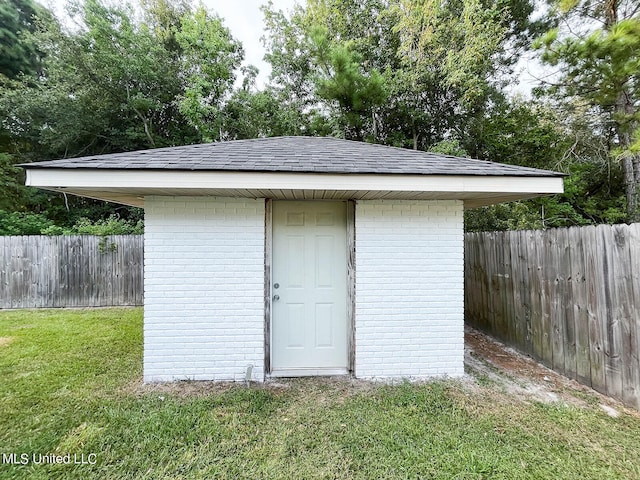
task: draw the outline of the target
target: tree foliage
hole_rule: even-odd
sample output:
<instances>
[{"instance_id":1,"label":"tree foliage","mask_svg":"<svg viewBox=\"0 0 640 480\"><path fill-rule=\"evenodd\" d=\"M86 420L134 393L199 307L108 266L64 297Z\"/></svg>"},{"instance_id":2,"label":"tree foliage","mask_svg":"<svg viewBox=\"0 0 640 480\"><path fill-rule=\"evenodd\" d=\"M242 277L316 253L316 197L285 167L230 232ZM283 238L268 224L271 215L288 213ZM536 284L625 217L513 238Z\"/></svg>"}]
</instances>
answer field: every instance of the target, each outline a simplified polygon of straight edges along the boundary
<instances>
[{"instance_id":1,"label":"tree foliage","mask_svg":"<svg viewBox=\"0 0 640 480\"><path fill-rule=\"evenodd\" d=\"M632 205L629 186L637 181L639 144L638 91L638 7L630 0L561 0L550 14L533 20L534 0L306 0L285 13L269 3L264 8L266 59L273 69L267 86L257 84L258 69L243 63L243 48L216 14L187 0L139 0L139 5L103 0L71 0L67 7L73 26L69 28L31 0L9 0L0 6L0 38L12 38L0 65L0 232L26 233L113 232L140 227L141 210L24 188L23 174L17 163L212 141L286 135L327 135L566 172L565 194L468 211L466 217L468 230L546 227L622 221L625 203ZM556 27L538 41L545 61L563 68L551 96L525 100L511 95L505 87L512 81L514 64L532 41L552 26Z\"/></svg>"},{"instance_id":2,"label":"tree foliage","mask_svg":"<svg viewBox=\"0 0 640 480\"><path fill-rule=\"evenodd\" d=\"M192 14L183 16L180 29L175 36L182 51L180 70L186 81L183 92L179 96L180 111L201 134L204 141L220 140L223 136L221 132L224 126L221 113L223 100L230 94L235 78L235 70L239 67L244 55L241 45L231 37L229 30L223 25L221 19L208 13L204 8L200 7Z\"/></svg>"},{"instance_id":3,"label":"tree foliage","mask_svg":"<svg viewBox=\"0 0 640 480\"><path fill-rule=\"evenodd\" d=\"M627 217L629 221L640 221L640 8L635 0L560 0L556 3L557 13L567 27L552 29L540 39L537 45L543 50L542 59L550 65L562 67L557 83L550 88L551 93L559 94L592 107L595 115L604 115L605 120L601 127L605 135L609 129L613 134L610 153L622 162L626 193Z\"/></svg>"},{"instance_id":4,"label":"tree foliage","mask_svg":"<svg viewBox=\"0 0 640 480\"><path fill-rule=\"evenodd\" d=\"M372 125L368 121L385 101L387 96L383 77L377 69L373 68L366 72L362 69L363 58L355 49L352 41L339 42L329 40L327 30L320 26L315 26L310 33L311 51L320 70L312 77L315 87L315 93L318 98L327 102L332 106L337 106L339 121L344 131L345 139L364 140L367 124ZM376 135L375 130L371 135L375 139Z\"/></svg>"},{"instance_id":5,"label":"tree foliage","mask_svg":"<svg viewBox=\"0 0 640 480\"><path fill-rule=\"evenodd\" d=\"M417 77L424 76L432 76L431 80L440 83L441 88L454 90L463 105L472 105L485 99L489 76L498 66L494 58L503 42L507 39L508 29L502 20L503 12L495 5L487 5L477 0L456 1L443 3L438 0L401 0L395 5L399 13L399 21L395 28L402 38L401 54L404 65Z\"/></svg>"},{"instance_id":6,"label":"tree foliage","mask_svg":"<svg viewBox=\"0 0 640 480\"><path fill-rule=\"evenodd\" d=\"M4 0L0 5L0 74L13 80L22 74L33 74L38 70L39 56L36 46L25 37L30 32L35 31L36 20L38 16L46 15L47 11L31 0Z\"/></svg>"},{"instance_id":7,"label":"tree foliage","mask_svg":"<svg viewBox=\"0 0 640 480\"><path fill-rule=\"evenodd\" d=\"M95 220L115 209L90 200L32 191L21 186L23 179L20 170L13 167L15 163L194 143L226 137L223 111L226 101L232 94L234 80L243 57L241 45L230 34L219 18L202 7L196 8L185 2L170 3L165 0L144 0L141 11L128 4L114 5L97 0L68 3L68 10L75 27L66 29L51 15L42 15L30 32L19 39L41 52L40 71L5 80L0 87L0 175L8 191L0 207L15 210L44 209L52 220L63 225L71 226L83 215ZM119 215L137 217L139 212L119 208Z\"/></svg>"},{"instance_id":8,"label":"tree foliage","mask_svg":"<svg viewBox=\"0 0 640 480\"><path fill-rule=\"evenodd\" d=\"M481 115L489 97L497 92L491 77L506 62L501 55L508 42L521 38L528 22L526 9L519 11L514 8L533 3L521 1L497 4L467 0L448 2L402 0L310 0L303 6L296 6L289 16L268 5L265 9L267 58L273 66L272 86L282 92L284 101L304 110L315 107L321 112L328 112L327 124L339 120L338 132L344 136L400 146L427 149L439 142L461 134L469 117Z\"/></svg>"}]
</instances>

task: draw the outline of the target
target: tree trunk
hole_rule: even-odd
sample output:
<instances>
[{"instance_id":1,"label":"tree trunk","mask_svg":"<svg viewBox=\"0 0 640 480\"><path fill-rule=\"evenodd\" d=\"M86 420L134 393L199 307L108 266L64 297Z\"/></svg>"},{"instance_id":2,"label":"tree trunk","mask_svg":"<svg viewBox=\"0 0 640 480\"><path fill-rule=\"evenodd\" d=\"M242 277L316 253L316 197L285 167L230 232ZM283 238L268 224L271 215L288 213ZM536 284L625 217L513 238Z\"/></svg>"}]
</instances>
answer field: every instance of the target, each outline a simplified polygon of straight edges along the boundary
<instances>
[{"instance_id":1,"label":"tree trunk","mask_svg":"<svg viewBox=\"0 0 640 480\"><path fill-rule=\"evenodd\" d=\"M620 0L605 0L603 8L604 10L604 20L605 18L604 26L605 30L609 30L618 20L618 4Z\"/></svg>"},{"instance_id":2,"label":"tree trunk","mask_svg":"<svg viewBox=\"0 0 640 480\"><path fill-rule=\"evenodd\" d=\"M142 121L145 134L150 144L151 148L155 148L156 146L152 136L150 127L149 123L149 119L132 104L131 106L134 112L138 118ZM127 95L127 99L130 103L131 99L128 85L126 88Z\"/></svg>"},{"instance_id":3,"label":"tree trunk","mask_svg":"<svg viewBox=\"0 0 640 480\"><path fill-rule=\"evenodd\" d=\"M627 130L619 133L620 146L623 150L622 157L626 197L627 211L627 221L630 223L640 222L640 155L637 153L632 153L629 149L632 142L631 134L628 132L629 126L618 125L619 129Z\"/></svg>"},{"instance_id":4,"label":"tree trunk","mask_svg":"<svg viewBox=\"0 0 640 480\"><path fill-rule=\"evenodd\" d=\"M621 150L624 175L627 210L627 221L630 223L640 222L640 155L631 152L632 137L631 132L635 131L636 122L630 121L634 113L634 106L628 94L624 88L620 88L617 96L615 109L616 129Z\"/></svg>"},{"instance_id":5,"label":"tree trunk","mask_svg":"<svg viewBox=\"0 0 640 480\"><path fill-rule=\"evenodd\" d=\"M640 161L637 155L633 156L629 154L624 156L622 160L623 162L627 209L627 221L630 223L640 222L640 176L638 170L638 165Z\"/></svg>"},{"instance_id":6,"label":"tree trunk","mask_svg":"<svg viewBox=\"0 0 640 480\"><path fill-rule=\"evenodd\" d=\"M619 142L619 146L622 151L622 161L623 165L627 210L627 219L628 223L640 222L640 155L629 152L632 142L632 133L638 124L632 120L636 111L629 93L625 87L626 81L617 86L617 92L615 110L615 126ZM608 31L618 22L618 5L620 0L605 0L604 5L604 29Z\"/></svg>"},{"instance_id":7,"label":"tree trunk","mask_svg":"<svg viewBox=\"0 0 640 480\"><path fill-rule=\"evenodd\" d=\"M376 143L378 138L377 120L376 117L375 113L372 109L372 124L374 143Z\"/></svg>"}]
</instances>

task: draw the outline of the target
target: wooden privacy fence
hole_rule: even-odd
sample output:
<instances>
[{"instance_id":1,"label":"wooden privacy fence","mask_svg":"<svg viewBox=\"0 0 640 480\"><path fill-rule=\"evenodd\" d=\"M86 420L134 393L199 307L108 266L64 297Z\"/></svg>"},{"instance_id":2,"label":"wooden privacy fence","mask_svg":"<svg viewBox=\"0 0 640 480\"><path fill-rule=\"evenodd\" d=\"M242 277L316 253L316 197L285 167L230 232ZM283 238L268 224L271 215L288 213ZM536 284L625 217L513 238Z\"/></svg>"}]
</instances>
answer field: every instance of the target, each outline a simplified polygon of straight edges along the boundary
<instances>
[{"instance_id":1,"label":"wooden privacy fence","mask_svg":"<svg viewBox=\"0 0 640 480\"><path fill-rule=\"evenodd\" d=\"M106 237L86 236L0 236L0 308L77 307L126 305L141 305L143 301L143 235L115 235Z\"/></svg>"},{"instance_id":2,"label":"wooden privacy fence","mask_svg":"<svg viewBox=\"0 0 640 480\"><path fill-rule=\"evenodd\" d=\"M466 234L465 241L465 314L468 323L529 354L546 365L563 374L636 408L640 407L640 224L626 225L605 225L541 231L521 231Z\"/></svg>"}]
</instances>

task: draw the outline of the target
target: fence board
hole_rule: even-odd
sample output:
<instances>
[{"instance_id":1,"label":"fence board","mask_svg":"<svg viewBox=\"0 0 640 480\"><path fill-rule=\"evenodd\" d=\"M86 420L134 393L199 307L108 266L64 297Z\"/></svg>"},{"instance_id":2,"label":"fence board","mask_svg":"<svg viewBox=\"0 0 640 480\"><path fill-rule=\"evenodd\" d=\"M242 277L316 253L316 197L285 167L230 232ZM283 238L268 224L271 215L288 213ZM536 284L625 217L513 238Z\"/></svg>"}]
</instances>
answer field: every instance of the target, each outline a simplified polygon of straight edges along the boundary
<instances>
[{"instance_id":1,"label":"fence board","mask_svg":"<svg viewBox=\"0 0 640 480\"><path fill-rule=\"evenodd\" d=\"M631 364L633 339L631 333L632 324L636 322L632 316L633 292L631 288L632 283L631 261L629 243L631 235L627 226L617 225L613 229L613 240L610 251L610 267L613 271L615 288L612 289L613 311L614 310L612 331L615 358L610 363L616 373L616 381L620 384L615 386L615 390L619 389L619 393L622 398L631 399L631 394L626 392L626 388L632 377L633 365ZM607 390L614 390L608 386Z\"/></svg>"},{"instance_id":2,"label":"fence board","mask_svg":"<svg viewBox=\"0 0 640 480\"><path fill-rule=\"evenodd\" d=\"M549 280L547 281L548 293L548 308L550 333L549 338L551 362L553 369L564 374L565 362L564 342L566 334L565 329L563 299L567 287L566 280L567 275L562 271L563 249L562 240L558 234L558 230L549 231L549 242L547 252L547 257L551 260L544 265L546 271L545 275Z\"/></svg>"},{"instance_id":3,"label":"fence board","mask_svg":"<svg viewBox=\"0 0 640 480\"><path fill-rule=\"evenodd\" d=\"M622 269L625 265L614 265L615 234L614 229L604 225L597 227L602 240L603 252L602 259L603 271L604 305L601 305L603 316L606 322L604 326L603 336L605 379L605 391L619 399L622 394L622 378L621 357L622 343L620 331L619 306L618 296L619 288L615 287L617 278L616 271Z\"/></svg>"},{"instance_id":4,"label":"fence board","mask_svg":"<svg viewBox=\"0 0 640 480\"><path fill-rule=\"evenodd\" d=\"M503 320L503 309L501 304L502 292L499 280L500 276L501 264L503 262L498 253L497 233L493 233L491 241L488 246L490 253L490 257L492 261L488 285L490 294L490 321L493 328L501 332L501 336L506 339L506 329Z\"/></svg>"},{"instance_id":5,"label":"fence board","mask_svg":"<svg viewBox=\"0 0 640 480\"><path fill-rule=\"evenodd\" d=\"M558 371L600 391L623 401L628 405L640 408L640 224L629 225L577 227L556 230L474 234L466 234L466 254L465 307L468 322L525 352Z\"/></svg>"},{"instance_id":6,"label":"fence board","mask_svg":"<svg viewBox=\"0 0 640 480\"><path fill-rule=\"evenodd\" d=\"M567 242L571 252L571 260L572 288L567 301L572 303L573 312L575 347L575 375L571 376L583 384L591 386L590 348L588 331L589 321L587 306L587 294L585 268L584 235L579 235L580 229L569 229Z\"/></svg>"},{"instance_id":7,"label":"fence board","mask_svg":"<svg viewBox=\"0 0 640 480\"><path fill-rule=\"evenodd\" d=\"M486 258L483 245L479 243L479 238L476 237L475 242L475 260L474 270L479 284L477 289L478 293L478 299L482 308L478 311L481 329L490 330L489 317L489 289L487 283L489 278L486 270L486 266L479 262L478 261L479 258Z\"/></svg>"},{"instance_id":8,"label":"fence board","mask_svg":"<svg viewBox=\"0 0 640 480\"><path fill-rule=\"evenodd\" d=\"M486 268L477 260L480 258L484 258L484 252L480 251L481 247L479 240L477 237L472 237L473 242L472 244L474 248L472 249L473 255L473 270L475 274L473 278L474 284L468 291L476 291L476 298L480 307L479 309L474 309L473 313L476 315L478 325L480 329L489 331L488 318L488 290L486 286L487 277L486 272Z\"/></svg>"},{"instance_id":9,"label":"fence board","mask_svg":"<svg viewBox=\"0 0 640 480\"><path fill-rule=\"evenodd\" d=\"M531 290L531 265L527 261L528 257L527 242L527 232L521 230L517 235L516 241L518 244L519 257L517 266L525 266L517 269L521 271L521 297L522 301L521 306L523 313L522 317L524 322L524 341L523 350L530 355L533 351L533 338L531 318L531 311L532 307L530 294Z\"/></svg>"},{"instance_id":10,"label":"fence board","mask_svg":"<svg viewBox=\"0 0 640 480\"><path fill-rule=\"evenodd\" d=\"M555 283L554 273L555 257L555 249L552 238L542 236L542 243L537 244L539 250L542 244L541 260L538 269L539 281L541 288L541 299L540 297L542 315L541 322L541 334L542 362L553 368L553 351L551 338L553 334L553 326L551 322L551 310L552 284ZM536 232L539 237L543 232Z\"/></svg>"},{"instance_id":11,"label":"fence board","mask_svg":"<svg viewBox=\"0 0 640 480\"><path fill-rule=\"evenodd\" d=\"M471 299L470 303L475 304L477 301L477 282L475 282L475 273L474 268L475 264L474 251L475 244L472 237L467 243L467 248L464 249L464 287L467 297ZM464 309L465 318L472 314L467 310L468 305L465 302ZM475 288L471 288L473 284Z\"/></svg>"},{"instance_id":12,"label":"fence board","mask_svg":"<svg viewBox=\"0 0 640 480\"><path fill-rule=\"evenodd\" d=\"M576 350L577 346L574 313L574 308L573 293L575 280L573 275L572 260L572 253L570 247L569 233L568 229L558 229L556 232L560 256L559 261L559 271L562 282L562 295L558 295L559 301L559 316L558 320L562 329L563 335L561 342L563 350L562 357L557 360L563 363L563 373L571 378L576 378Z\"/></svg>"},{"instance_id":13,"label":"fence board","mask_svg":"<svg viewBox=\"0 0 640 480\"><path fill-rule=\"evenodd\" d=\"M531 282L530 286L531 314L532 346L532 354L537 358L544 361L542 331L543 333L542 288L541 281L539 251L538 247L541 239L538 232L528 232L527 241L527 250L529 255L528 259L533 261L530 267L530 276Z\"/></svg>"},{"instance_id":14,"label":"fence board","mask_svg":"<svg viewBox=\"0 0 640 480\"><path fill-rule=\"evenodd\" d=\"M602 284L604 280L603 275L602 248L596 227L586 227L586 233L590 248L585 252L586 270L588 324L590 352L590 363L591 385L594 389L601 391L606 390L604 376L604 356L603 333L606 321L602 313L602 303L604 303L604 290Z\"/></svg>"},{"instance_id":15,"label":"fence board","mask_svg":"<svg viewBox=\"0 0 640 480\"><path fill-rule=\"evenodd\" d=\"M629 371L625 379L626 380L625 387L623 394L623 400L625 403L640 409L640 288L637 287L640 285L640 224L634 224L630 226L629 245L631 279L633 299L631 303L629 323L629 346L630 350L628 354L625 358L625 365L628 365Z\"/></svg>"},{"instance_id":16,"label":"fence board","mask_svg":"<svg viewBox=\"0 0 640 480\"><path fill-rule=\"evenodd\" d=\"M512 345L518 346L521 345L526 345L525 333L526 323L524 318L523 299L523 293L527 290L523 288L522 284L526 277L522 269L512 267L520 264L522 256L519 246L519 241L505 241L505 247L509 248L510 260L509 272L510 276L511 284L505 293L505 297L511 302L510 309L506 316L512 318L511 327L513 331ZM513 291L513 295L508 295L509 291ZM508 240L507 236L504 240Z\"/></svg>"},{"instance_id":17,"label":"fence board","mask_svg":"<svg viewBox=\"0 0 640 480\"><path fill-rule=\"evenodd\" d=\"M0 236L0 308L79 307L123 305L141 305L143 301L143 237L138 235L101 237L87 236ZM101 243L107 247L101 248Z\"/></svg>"},{"instance_id":18,"label":"fence board","mask_svg":"<svg viewBox=\"0 0 640 480\"><path fill-rule=\"evenodd\" d=\"M29 267L26 263L26 259L24 255L24 247L22 243L18 243L14 244L10 244L10 251L11 257L10 266L11 278L10 276L9 294L11 298L10 304L12 308L24 308L23 298L22 294L24 290L24 281L25 271L29 269Z\"/></svg>"},{"instance_id":19,"label":"fence board","mask_svg":"<svg viewBox=\"0 0 640 480\"><path fill-rule=\"evenodd\" d=\"M498 253L502 258L498 280L501 293L502 324L507 333L506 337L509 344L514 345L516 336L514 308L513 303L514 296L507 293L514 291L513 284L511 262L511 250L509 242L505 241L506 232L500 232L496 244L496 248L498 249Z\"/></svg>"}]
</instances>

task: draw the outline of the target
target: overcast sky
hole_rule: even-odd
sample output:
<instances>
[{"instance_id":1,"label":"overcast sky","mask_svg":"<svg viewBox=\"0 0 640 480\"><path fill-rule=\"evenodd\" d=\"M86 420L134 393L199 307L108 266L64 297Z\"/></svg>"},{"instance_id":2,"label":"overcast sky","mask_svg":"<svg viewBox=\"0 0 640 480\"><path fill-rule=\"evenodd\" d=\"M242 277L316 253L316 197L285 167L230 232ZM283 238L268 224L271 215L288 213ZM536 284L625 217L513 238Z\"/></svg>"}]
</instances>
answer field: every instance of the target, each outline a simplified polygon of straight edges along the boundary
<instances>
[{"instance_id":1,"label":"overcast sky","mask_svg":"<svg viewBox=\"0 0 640 480\"><path fill-rule=\"evenodd\" d=\"M260 38L264 35L263 24L263 16L260 6L266 3L266 0L203 0L204 5L211 10L216 12L219 16L225 19L225 23L234 37L242 42L245 52L245 63L257 66L260 70L257 85L265 84L270 73L270 66L262 60L265 52ZM272 0L275 8L283 10L287 12L291 10L297 0Z\"/></svg>"},{"instance_id":2,"label":"overcast sky","mask_svg":"<svg viewBox=\"0 0 640 480\"><path fill-rule=\"evenodd\" d=\"M252 64L259 68L260 72L257 85L261 86L265 84L270 73L270 66L263 59L265 51L260 40L264 33L263 26L263 15L259 7L267 2L267 0L202 0L203 4L210 10L215 12L222 18L234 37L242 42L245 52L245 64ZM59 17L64 15L65 0L40 0L42 4L50 7ZM293 7L297 0L272 0L274 7L289 12ZM135 0L131 0L131 3L136 3Z\"/></svg>"}]
</instances>

